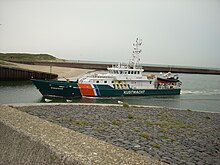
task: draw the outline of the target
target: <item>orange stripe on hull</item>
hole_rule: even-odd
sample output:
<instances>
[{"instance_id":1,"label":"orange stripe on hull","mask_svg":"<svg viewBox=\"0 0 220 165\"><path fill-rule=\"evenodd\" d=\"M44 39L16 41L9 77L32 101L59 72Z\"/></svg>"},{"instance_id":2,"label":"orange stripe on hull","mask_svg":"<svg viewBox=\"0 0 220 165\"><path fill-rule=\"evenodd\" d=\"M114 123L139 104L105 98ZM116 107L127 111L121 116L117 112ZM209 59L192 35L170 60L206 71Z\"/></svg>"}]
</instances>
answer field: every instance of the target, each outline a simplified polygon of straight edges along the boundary
<instances>
[{"instance_id":1,"label":"orange stripe on hull","mask_svg":"<svg viewBox=\"0 0 220 165\"><path fill-rule=\"evenodd\" d=\"M83 96L87 96L91 97L95 96L95 94L93 88L91 84L78 84L78 85L80 89L82 97Z\"/></svg>"}]
</instances>

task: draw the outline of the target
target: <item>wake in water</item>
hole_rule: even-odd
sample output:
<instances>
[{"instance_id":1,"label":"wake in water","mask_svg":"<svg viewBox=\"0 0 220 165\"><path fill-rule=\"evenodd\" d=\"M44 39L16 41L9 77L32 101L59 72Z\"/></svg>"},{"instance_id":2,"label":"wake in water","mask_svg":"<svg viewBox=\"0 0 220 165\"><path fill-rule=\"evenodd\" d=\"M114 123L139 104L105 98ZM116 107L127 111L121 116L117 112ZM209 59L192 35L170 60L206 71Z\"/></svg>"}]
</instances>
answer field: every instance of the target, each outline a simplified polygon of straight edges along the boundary
<instances>
[{"instance_id":1,"label":"wake in water","mask_svg":"<svg viewBox=\"0 0 220 165\"><path fill-rule=\"evenodd\" d=\"M181 94L186 95L184 94L188 94L203 95L220 95L220 89L215 89L211 90L183 90L182 89Z\"/></svg>"}]
</instances>

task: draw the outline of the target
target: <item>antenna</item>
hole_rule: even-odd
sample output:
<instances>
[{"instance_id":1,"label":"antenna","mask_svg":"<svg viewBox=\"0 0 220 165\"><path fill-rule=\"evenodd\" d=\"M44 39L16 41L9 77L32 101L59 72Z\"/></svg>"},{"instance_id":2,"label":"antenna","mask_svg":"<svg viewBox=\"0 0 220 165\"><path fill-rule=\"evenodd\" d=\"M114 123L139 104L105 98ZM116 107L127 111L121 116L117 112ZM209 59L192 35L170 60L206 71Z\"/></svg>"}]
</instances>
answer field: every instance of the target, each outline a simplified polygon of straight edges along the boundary
<instances>
[{"instance_id":1,"label":"antenna","mask_svg":"<svg viewBox=\"0 0 220 165\"><path fill-rule=\"evenodd\" d=\"M142 51L142 50L138 48L142 45L142 39L138 38L137 38L135 42L134 44L133 42L133 48L132 59L130 59L129 65L135 69L137 65L138 63L139 65L140 59L139 55Z\"/></svg>"}]
</instances>

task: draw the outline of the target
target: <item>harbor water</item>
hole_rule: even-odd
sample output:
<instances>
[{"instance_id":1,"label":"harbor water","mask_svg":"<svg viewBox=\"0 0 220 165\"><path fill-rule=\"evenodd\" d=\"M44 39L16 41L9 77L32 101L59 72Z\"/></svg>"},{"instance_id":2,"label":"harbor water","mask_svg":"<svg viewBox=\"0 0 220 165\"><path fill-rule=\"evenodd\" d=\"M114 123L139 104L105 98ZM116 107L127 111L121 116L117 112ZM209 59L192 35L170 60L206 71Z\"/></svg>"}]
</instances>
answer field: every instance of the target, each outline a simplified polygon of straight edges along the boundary
<instances>
[{"instance_id":1,"label":"harbor water","mask_svg":"<svg viewBox=\"0 0 220 165\"><path fill-rule=\"evenodd\" d=\"M129 104L136 105L157 106L177 108L184 109L196 110L205 111L216 112L220 112L220 75L213 75L191 74L178 74L183 84L182 88L181 95L165 96L147 96L129 97L107 98L88 98L74 99L70 102L81 103L100 103L117 104L119 101L126 102ZM42 96L33 84L29 81L0 81L0 104L19 103L31 103L46 102ZM66 102L66 99L51 99L51 102Z\"/></svg>"}]
</instances>

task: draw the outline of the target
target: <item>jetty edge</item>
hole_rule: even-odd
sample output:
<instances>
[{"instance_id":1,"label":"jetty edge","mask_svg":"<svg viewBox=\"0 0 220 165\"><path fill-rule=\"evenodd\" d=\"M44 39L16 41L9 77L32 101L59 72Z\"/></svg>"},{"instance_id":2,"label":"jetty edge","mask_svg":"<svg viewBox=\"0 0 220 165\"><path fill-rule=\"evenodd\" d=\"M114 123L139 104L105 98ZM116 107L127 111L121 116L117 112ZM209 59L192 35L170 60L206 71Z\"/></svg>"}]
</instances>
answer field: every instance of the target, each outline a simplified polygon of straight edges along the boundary
<instances>
[{"instance_id":1,"label":"jetty edge","mask_svg":"<svg viewBox=\"0 0 220 165\"><path fill-rule=\"evenodd\" d=\"M144 165L153 164L158 165L162 165L166 164L138 154L107 143L88 136L63 127L58 125L28 114L6 105L0 105L0 139L1 143L0 148L0 164L67 164L65 165L74 164L81 165L98 164L102 165L115 164L129 164L133 165L137 164Z\"/></svg>"}]
</instances>

